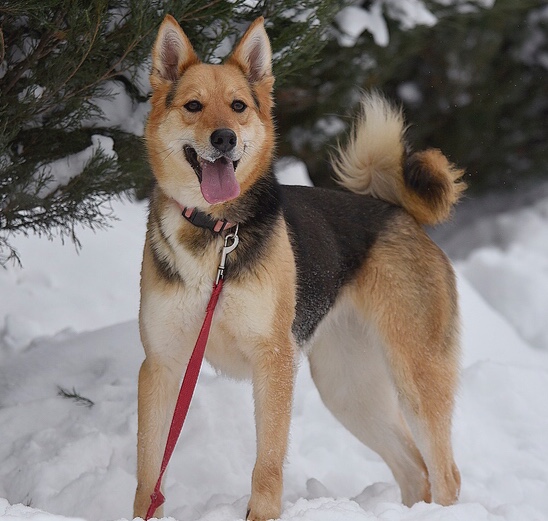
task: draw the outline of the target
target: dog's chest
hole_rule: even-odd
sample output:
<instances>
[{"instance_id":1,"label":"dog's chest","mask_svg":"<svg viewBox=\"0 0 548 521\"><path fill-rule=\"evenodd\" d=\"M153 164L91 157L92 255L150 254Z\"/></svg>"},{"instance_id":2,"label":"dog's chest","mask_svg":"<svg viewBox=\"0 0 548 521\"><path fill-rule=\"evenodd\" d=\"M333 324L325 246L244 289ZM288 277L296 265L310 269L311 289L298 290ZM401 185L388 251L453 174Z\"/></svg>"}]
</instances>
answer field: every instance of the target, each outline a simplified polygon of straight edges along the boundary
<instances>
[{"instance_id":1,"label":"dog's chest","mask_svg":"<svg viewBox=\"0 0 548 521\"><path fill-rule=\"evenodd\" d=\"M276 308L274 299L264 297L273 294L275 290L269 286L258 288L257 283L253 278L247 278L245 282L231 279L229 274L225 281L215 309L205 356L208 361L216 370L235 378L247 378L251 375L250 362L258 349L268 343L267 339L272 335L274 319ZM186 258L178 260L183 282L171 296L171 303L160 301L154 303L157 318L161 316L163 323L169 323L171 330L178 331L180 345L184 345L186 350L193 348L205 318L209 300L213 292L213 282L218 262L217 255L207 268L186 252Z\"/></svg>"},{"instance_id":2,"label":"dog's chest","mask_svg":"<svg viewBox=\"0 0 548 521\"><path fill-rule=\"evenodd\" d=\"M256 355L258 349L264 349L268 344L267 339L272 334L274 306L270 300L241 285L233 285L227 280L222 290L214 314L205 354L206 359L218 371L235 378L248 378L251 374L250 360ZM165 348L172 344L173 355L177 357L182 347L188 354L195 344L206 315L208 303L212 293L212 285L208 283L198 286L180 288L170 302L158 300L150 303L154 308L156 316L161 318L161 322L167 327L161 334L166 336L164 344ZM168 330L173 332L167 335Z\"/></svg>"},{"instance_id":3,"label":"dog's chest","mask_svg":"<svg viewBox=\"0 0 548 521\"><path fill-rule=\"evenodd\" d=\"M229 279L225 284L215 313L210 341L206 350L206 358L216 369L233 377L242 378L250 376L250 360L257 355L257 350L266 349L273 332L275 308L274 301L256 290L255 286L234 282Z\"/></svg>"}]
</instances>

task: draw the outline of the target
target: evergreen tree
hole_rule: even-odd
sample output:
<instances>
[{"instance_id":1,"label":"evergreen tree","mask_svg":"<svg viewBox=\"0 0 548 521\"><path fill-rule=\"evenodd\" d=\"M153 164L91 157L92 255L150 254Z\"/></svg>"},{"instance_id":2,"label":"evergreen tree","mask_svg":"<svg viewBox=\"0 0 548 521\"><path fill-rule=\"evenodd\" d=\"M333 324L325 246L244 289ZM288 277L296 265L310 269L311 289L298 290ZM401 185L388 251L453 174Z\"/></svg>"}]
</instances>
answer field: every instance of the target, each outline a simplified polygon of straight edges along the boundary
<instances>
[{"instance_id":1,"label":"evergreen tree","mask_svg":"<svg viewBox=\"0 0 548 521\"><path fill-rule=\"evenodd\" d=\"M204 61L220 62L252 19L264 14L274 53L276 82L276 119L279 132L278 155L303 158L315 185L333 185L328 157L349 126L362 89L378 88L403 105L410 124L411 141L419 148L436 145L470 173L471 190L512 185L524 177L544 174L548 156L547 96L548 12L542 0L498 0L493 5L483 0L363 0L355 2L327 0L280 0L251 2L247 0L93 0L11 0L0 5L0 263L15 252L9 246L10 234L17 232L59 233L73 237L76 222L98 227L107 223L108 209L103 205L112 197L132 189L144 194L151 178L142 143L142 116L149 92L147 59L159 24L167 12L178 19ZM365 12L375 23L350 42L347 33L354 20L340 17L342 8ZM121 98L127 101L141 117L122 124L109 114ZM384 23L388 39L378 35Z\"/></svg>"},{"instance_id":2,"label":"evergreen tree","mask_svg":"<svg viewBox=\"0 0 548 521\"><path fill-rule=\"evenodd\" d=\"M396 9L410 3L405 0L374 0L355 4L370 13L380 7L390 36L388 45L379 45L371 33L364 30L353 46L341 46L337 36L344 32L344 26L335 23L334 34L322 52L322 58L298 86L288 85L278 92L278 119L281 138L280 153L303 158L315 184L333 186L328 158L338 140L343 139L357 105L361 89L377 88L402 105L409 123L410 140L418 148L432 146L440 148L468 172L470 192L496 188L509 188L524 180L547 175L548 153L548 9L542 0L498 0L491 6L479 1L425 1L425 5L438 20L434 25L418 25L411 29L405 26L410 16ZM289 102L297 96L284 91L296 88L301 102L297 104Z\"/></svg>"},{"instance_id":3,"label":"evergreen tree","mask_svg":"<svg viewBox=\"0 0 548 521\"><path fill-rule=\"evenodd\" d=\"M420 147L431 146L441 148L454 160L467 169L472 192L514 188L525 181L548 176L548 9L544 0L497 0L492 8L463 14L458 12L441 13L439 23L430 29L398 34L383 60L393 63L393 75L385 80L383 89L402 100L412 125L410 132L413 141ZM418 43L419 47L410 60L404 61L398 59L402 51ZM405 97L405 88L412 88L412 98Z\"/></svg>"},{"instance_id":4,"label":"evergreen tree","mask_svg":"<svg viewBox=\"0 0 548 521\"><path fill-rule=\"evenodd\" d=\"M337 11L337 4L326 0L302 0L298 5L288 0L249 2L245 0L165 0L154 2L147 0L12 0L0 4L0 264L17 253L9 245L9 236L15 232L69 235L75 242L74 228L77 223L101 227L107 223L108 209L103 205L113 196L145 186L150 178L140 134L142 129L113 124L100 107L122 89L135 105L146 102L149 88L142 80L149 71L146 63L157 29L166 13L170 13L179 20L204 61L219 61L252 19L262 14L267 18L275 59L275 73L280 84L293 73L308 68L322 46L323 30Z\"/></svg>"}]
</instances>

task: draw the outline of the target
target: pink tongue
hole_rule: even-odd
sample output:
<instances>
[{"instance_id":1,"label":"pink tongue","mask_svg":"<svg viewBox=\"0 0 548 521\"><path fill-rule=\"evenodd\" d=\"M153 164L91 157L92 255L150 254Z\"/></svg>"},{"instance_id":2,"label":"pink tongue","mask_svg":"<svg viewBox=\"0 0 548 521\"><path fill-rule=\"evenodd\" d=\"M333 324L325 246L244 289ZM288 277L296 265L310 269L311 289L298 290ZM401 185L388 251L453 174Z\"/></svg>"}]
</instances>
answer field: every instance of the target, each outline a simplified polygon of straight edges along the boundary
<instances>
[{"instance_id":1,"label":"pink tongue","mask_svg":"<svg viewBox=\"0 0 548 521\"><path fill-rule=\"evenodd\" d=\"M212 163L205 160L200 161L202 172L201 189L203 196L208 203L213 204L227 201L236 198L240 193L240 187L236 179L233 163L225 158L221 158Z\"/></svg>"}]
</instances>

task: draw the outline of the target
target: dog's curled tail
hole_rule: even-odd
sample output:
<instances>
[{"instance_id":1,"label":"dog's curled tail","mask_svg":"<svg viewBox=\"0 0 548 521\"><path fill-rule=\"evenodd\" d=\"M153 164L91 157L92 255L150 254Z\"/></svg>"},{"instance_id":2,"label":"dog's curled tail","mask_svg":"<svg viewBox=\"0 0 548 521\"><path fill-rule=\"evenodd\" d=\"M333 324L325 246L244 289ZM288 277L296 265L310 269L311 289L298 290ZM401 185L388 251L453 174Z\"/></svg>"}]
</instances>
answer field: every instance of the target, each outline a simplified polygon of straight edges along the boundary
<instances>
[{"instance_id":1,"label":"dog's curled tail","mask_svg":"<svg viewBox=\"0 0 548 521\"><path fill-rule=\"evenodd\" d=\"M446 157L436 148L410 154L405 141L405 133L406 129L402 111L394 107L384 98L377 93L364 95L361 102L361 112L352 130L349 142L344 148L339 147L338 154L332 161L339 183L351 191L360 194L368 194L379 199L401 206L421 224L433 225L442 222L449 217L452 208L467 185L460 179L465 172L448 161Z\"/></svg>"}]
</instances>

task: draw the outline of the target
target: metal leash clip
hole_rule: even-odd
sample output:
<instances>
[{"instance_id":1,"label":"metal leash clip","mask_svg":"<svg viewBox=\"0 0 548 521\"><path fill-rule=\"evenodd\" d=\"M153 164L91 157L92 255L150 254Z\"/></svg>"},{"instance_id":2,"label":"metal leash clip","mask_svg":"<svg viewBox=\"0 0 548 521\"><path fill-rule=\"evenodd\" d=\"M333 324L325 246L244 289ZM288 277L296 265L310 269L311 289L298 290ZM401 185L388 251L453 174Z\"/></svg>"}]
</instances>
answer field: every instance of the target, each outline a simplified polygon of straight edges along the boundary
<instances>
[{"instance_id":1,"label":"metal leash clip","mask_svg":"<svg viewBox=\"0 0 548 521\"><path fill-rule=\"evenodd\" d=\"M218 284L221 278L223 278L226 264L226 258L228 254L235 250L239 243L239 238L238 233L239 225L237 224L234 232L230 233L225 236L224 245L223 250L222 248L221 258L217 273L216 282L214 283Z\"/></svg>"}]
</instances>

